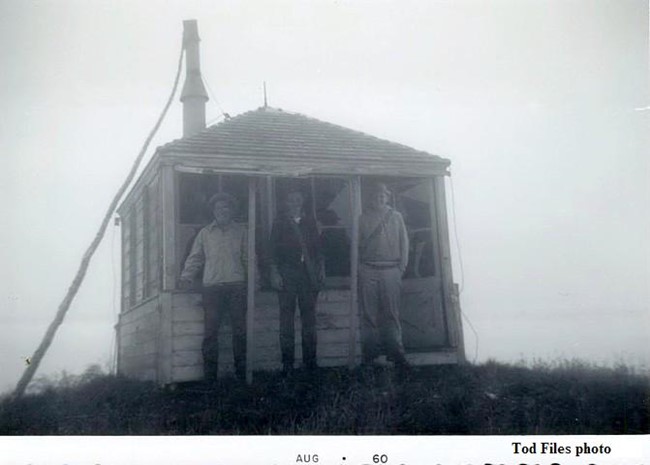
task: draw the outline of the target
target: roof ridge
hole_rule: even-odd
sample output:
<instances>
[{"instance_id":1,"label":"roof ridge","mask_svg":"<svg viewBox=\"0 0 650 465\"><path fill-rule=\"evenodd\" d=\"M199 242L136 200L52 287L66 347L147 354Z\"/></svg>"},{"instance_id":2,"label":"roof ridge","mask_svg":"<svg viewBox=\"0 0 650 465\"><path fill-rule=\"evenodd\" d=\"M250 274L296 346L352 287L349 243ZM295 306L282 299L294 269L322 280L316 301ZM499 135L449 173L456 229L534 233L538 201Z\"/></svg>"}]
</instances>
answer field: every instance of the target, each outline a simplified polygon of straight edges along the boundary
<instances>
[{"instance_id":1,"label":"roof ridge","mask_svg":"<svg viewBox=\"0 0 650 465\"><path fill-rule=\"evenodd\" d=\"M272 110L276 112L294 116L298 116L312 121L317 123L329 125L334 128L338 129L357 135L359 135L370 138L383 143L386 143L425 154L436 156L435 154L406 145L401 143L378 137L369 133L360 130L347 127L311 116L303 113L285 110L278 107L259 107L258 109L249 111L236 116L239 117L249 113Z\"/></svg>"},{"instance_id":2,"label":"roof ridge","mask_svg":"<svg viewBox=\"0 0 650 465\"><path fill-rule=\"evenodd\" d=\"M378 137L366 132L359 130L350 128L326 121L307 115L301 114L297 114L299 115L319 123L326 124L335 128L354 134L359 135L373 139L381 142L386 143L404 148L418 152L425 153L430 155L437 156L428 152L411 147L401 143L396 142L386 139Z\"/></svg>"}]
</instances>

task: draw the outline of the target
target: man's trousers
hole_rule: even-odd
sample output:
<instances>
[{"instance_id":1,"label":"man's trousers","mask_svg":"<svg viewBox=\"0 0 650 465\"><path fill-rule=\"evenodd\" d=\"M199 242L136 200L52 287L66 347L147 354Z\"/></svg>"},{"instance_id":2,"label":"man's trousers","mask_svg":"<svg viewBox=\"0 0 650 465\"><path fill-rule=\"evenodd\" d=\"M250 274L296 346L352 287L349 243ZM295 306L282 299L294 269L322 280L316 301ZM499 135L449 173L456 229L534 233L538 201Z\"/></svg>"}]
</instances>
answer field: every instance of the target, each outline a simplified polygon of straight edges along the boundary
<instances>
[{"instance_id":1,"label":"man's trousers","mask_svg":"<svg viewBox=\"0 0 650 465\"><path fill-rule=\"evenodd\" d=\"M310 283L306 270L303 274L291 273L291 276L283 276L283 287L278 293L280 312L280 340L283 368L292 369L294 365L294 355L295 327L294 323L296 302L300 310L302 333L302 353L303 365L308 368L315 368L317 364L316 357L317 338L316 331L316 304L319 290L314 290Z\"/></svg>"},{"instance_id":2,"label":"man's trousers","mask_svg":"<svg viewBox=\"0 0 650 465\"><path fill-rule=\"evenodd\" d=\"M398 364L405 363L405 353L402 341L402 330L400 321L401 277L402 273L397 266L386 268L376 268L362 263L359 268L359 299L361 314L361 324L362 354L364 363L371 363L375 358L383 353L391 357Z\"/></svg>"},{"instance_id":3,"label":"man's trousers","mask_svg":"<svg viewBox=\"0 0 650 465\"><path fill-rule=\"evenodd\" d=\"M241 379L245 378L246 366L246 306L247 288L245 283L235 283L213 286L204 288L203 295L203 305L205 313L203 346L204 374L206 380L216 380L218 372L219 350L218 333L225 316L229 315L232 331L232 337L233 355L236 375Z\"/></svg>"}]
</instances>

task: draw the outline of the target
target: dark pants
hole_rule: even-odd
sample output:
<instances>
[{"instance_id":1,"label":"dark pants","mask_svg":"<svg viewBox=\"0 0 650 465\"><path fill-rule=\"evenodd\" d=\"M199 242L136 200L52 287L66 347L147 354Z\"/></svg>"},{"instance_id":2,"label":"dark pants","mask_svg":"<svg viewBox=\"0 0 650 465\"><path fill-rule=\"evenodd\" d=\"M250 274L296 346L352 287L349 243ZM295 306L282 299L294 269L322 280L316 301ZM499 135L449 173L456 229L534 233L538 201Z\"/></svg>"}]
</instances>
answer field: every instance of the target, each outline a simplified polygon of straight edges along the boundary
<instances>
[{"instance_id":1,"label":"dark pants","mask_svg":"<svg viewBox=\"0 0 650 465\"><path fill-rule=\"evenodd\" d=\"M316 368L316 349L317 345L316 324L316 306L318 291L313 289L306 271L301 272L295 272L288 274L283 274L283 289L278 292L280 311L280 341L283 367L288 370L294 367L294 355L295 327L294 322L296 302L300 308L302 332L302 349L303 365L308 368Z\"/></svg>"},{"instance_id":2,"label":"dark pants","mask_svg":"<svg viewBox=\"0 0 650 465\"><path fill-rule=\"evenodd\" d=\"M378 269L362 264L359 268L359 300L361 312L361 332L363 359L365 363L369 363L383 352L394 359L398 363L405 363L405 353L402 341L402 331L399 314L401 293L401 272L397 267Z\"/></svg>"},{"instance_id":3,"label":"dark pants","mask_svg":"<svg viewBox=\"0 0 650 465\"><path fill-rule=\"evenodd\" d=\"M217 379L219 352L218 333L226 313L231 319L233 355L236 375L240 378L244 379L246 368L246 302L247 290L245 282L244 283L227 284L204 288L203 295L203 305L205 313L204 326L203 356L204 364L204 376L206 380L213 380Z\"/></svg>"}]
</instances>

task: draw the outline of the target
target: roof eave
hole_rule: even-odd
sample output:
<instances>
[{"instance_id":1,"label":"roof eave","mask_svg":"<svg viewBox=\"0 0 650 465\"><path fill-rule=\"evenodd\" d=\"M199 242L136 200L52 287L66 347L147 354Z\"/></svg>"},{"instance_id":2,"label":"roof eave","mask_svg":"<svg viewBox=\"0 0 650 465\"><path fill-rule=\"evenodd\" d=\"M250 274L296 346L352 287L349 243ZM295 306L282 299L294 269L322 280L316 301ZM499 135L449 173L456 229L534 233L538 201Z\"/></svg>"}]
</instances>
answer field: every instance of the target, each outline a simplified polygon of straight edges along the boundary
<instances>
[{"instance_id":1,"label":"roof eave","mask_svg":"<svg viewBox=\"0 0 650 465\"><path fill-rule=\"evenodd\" d=\"M147 184L154 178L158 171L158 167L161 163L161 155L158 149L149 160L133 185L128 192L123 198L116 209L116 212L121 218L125 211L134 203L136 194L140 192L142 186Z\"/></svg>"},{"instance_id":2,"label":"roof eave","mask_svg":"<svg viewBox=\"0 0 650 465\"><path fill-rule=\"evenodd\" d=\"M259 158L233 157L226 154L176 152L168 150L159 154L161 164L190 168L194 172L242 174L264 176L333 176L366 175L389 175L415 177L440 176L449 175L450 160L431 155L431 160L422 159L416 160L411 159L407 162L401 161L397 158L392 160L358 160L347 162L343 160L330 161L313 158L298 160L294 158L261 160Z\"/></svg>"}]
</instances>

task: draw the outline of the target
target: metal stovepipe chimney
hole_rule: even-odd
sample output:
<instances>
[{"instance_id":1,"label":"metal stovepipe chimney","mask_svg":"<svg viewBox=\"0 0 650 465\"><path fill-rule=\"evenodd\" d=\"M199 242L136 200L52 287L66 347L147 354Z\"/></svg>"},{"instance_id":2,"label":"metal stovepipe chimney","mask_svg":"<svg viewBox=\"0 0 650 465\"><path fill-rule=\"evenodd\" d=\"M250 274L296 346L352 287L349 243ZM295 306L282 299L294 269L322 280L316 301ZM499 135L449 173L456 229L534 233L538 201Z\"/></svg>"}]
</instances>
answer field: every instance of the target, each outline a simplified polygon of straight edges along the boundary
<instances>
[{"instance_id":1,"label":"metal stovepipe chimney","mask_svg":"<svg viewBox=\"0 0 650 465\"><path fill-rule=\"evenodd\" d=\"M185 20L183 23L183 42L185 50L186 66L186 78L180 99L183 104L183 137L187 137L195 134L206 127L205 105L209 98L202 80L200 68L200 60L198 27L196 20Z\"/></svg>"}]
</instances>

